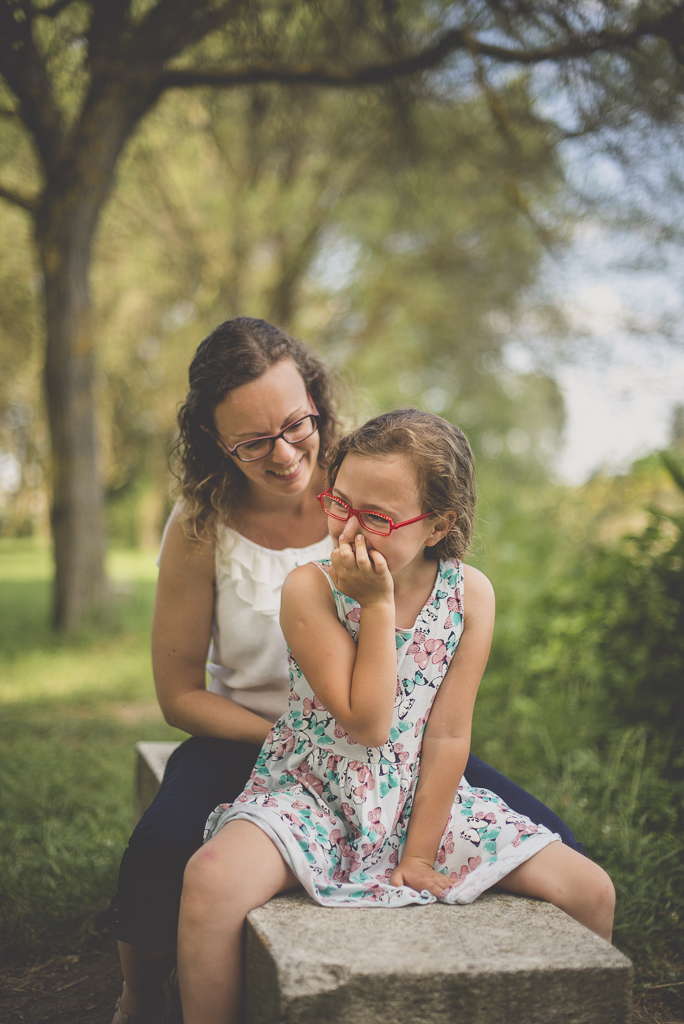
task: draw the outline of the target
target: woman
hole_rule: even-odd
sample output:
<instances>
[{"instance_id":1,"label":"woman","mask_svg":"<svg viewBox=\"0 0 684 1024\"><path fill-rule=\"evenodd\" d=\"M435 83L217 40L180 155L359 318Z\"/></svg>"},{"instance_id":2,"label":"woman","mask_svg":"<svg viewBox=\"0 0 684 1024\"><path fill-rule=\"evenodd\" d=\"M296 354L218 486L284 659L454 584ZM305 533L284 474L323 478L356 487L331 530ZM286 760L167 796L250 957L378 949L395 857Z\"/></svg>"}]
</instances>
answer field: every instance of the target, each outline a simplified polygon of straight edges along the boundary
<instances>
[{"instance_id":1,"label":"woman","mask_svg":"<svg viewBox=\"0 0 684 1024\"><path fill-rule=\"evenodd\" d=\"M242 791L271 725L286 709L288 682L286 648L278 622L280 591L286 575L298 565L330 554L326 517L315 496L324 489L323 453L337 431L329 377L318 357L265 321L241 318L222 324L201 343L190 367L190 391L179 413L181 502L169 521L162 543L152 635L153 669L159 702L167 722L192 734L172 755L158 795L135 829L123 859L112 915L125 982L112 1024L157 1024L161 1011L161 984L174 963L179 901L185 864L201 843L205 820L219 802L230 801ZM471 755L465 774L471 786L493 789L514 809L553 830L576 850L575 839L559 818L524 791Z\"/></svg>"}]
</instances>

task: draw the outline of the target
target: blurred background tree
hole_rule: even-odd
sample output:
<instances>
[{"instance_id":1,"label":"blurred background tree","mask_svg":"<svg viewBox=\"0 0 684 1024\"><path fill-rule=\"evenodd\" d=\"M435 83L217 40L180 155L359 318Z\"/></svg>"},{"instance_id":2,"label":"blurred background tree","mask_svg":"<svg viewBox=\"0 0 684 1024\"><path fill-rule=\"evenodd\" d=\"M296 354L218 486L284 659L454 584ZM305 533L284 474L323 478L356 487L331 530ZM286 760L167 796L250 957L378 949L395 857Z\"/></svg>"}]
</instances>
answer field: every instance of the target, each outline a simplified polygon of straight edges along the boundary
<instances>
[{"instance_id":1,"label":"blurred background tree","mask_svg":"<svg viewBox=\"0 0 684 1024\"><path fill-rule=\"evenodd\" d=\"M47 418L51 440L51 518L55 557L54 624L72 629L105 601L103 499L96 410L100 411L96 355L107 299L90 299L90 265L94 238L122 150L143 117L167 90L203 86L232 90L229 115L205 102L218 153L216 165L230 178L238 206L222 210L231 282L213 265L225 316L226 300L249 304L242 265L261 260L269 311L286 326L297 323L296 299L305 301L311 258L317 251L319 282L332 267L330 249L347 265L374 258L377 288L346 321L348 335L359 337L382 321L396 342L403 314L384 298L381 262L403 263L408 274L420 258L431 281L422 292L425 313L436 270L444 281L462 268L462 287L497 264L508 295L530 275L531 262L509 214L501 227L478 185L496 181L539 239L551 236L543 215L545 188L537 196L534 186L561 138L626 126L639 117L649 128L677 120L683 14L682 4L645 3L626 9L610 0L588 7L580 3L462 3L379 2L313 5L267 0L253 4L181 0L133 3L129 0L4 0L0 5L0 59L4 170L0 196L32 215L34 240L45 304ZM164 205L169 242L188 249L179 262L192 262L183 292L197 289L203 251L191 245L198 232L198 210L180 220L181 160L176 159L154 206ZM459 336L435 312L398 346L442 353L442 368L462 337L482 336L481 317L474 333L458 307ZM479 219L453 216L448 236L437 205L415 195L447 159L454 164L453 182L436 192L453 202L456 183L475 201ZM293 99L294 117L282 116L274 152L274 98L254 86L268 82L293 88L349 90L361 98L346 101ZM284 185L279 217L265 230L259 256L244 231L266 196L265 179ZM131 400L125 389L113 387L108 403L118 464L126 475L143 443L125 444L114 409ZM308 101L313 121L323 129L306 161L291 146ZM510 70L544 65L558 109L534 101L528 75ZM168 316L181 329L199 307L192 298L178 299ZM363 224L357 186L363 181L374 210ZM377 197L391 173L397 196L373 204L373 178ZM487 293L487 311L501 318L496 285ZM234 133L241 116L248 119L247 142ZM191 141L173 139L169 154L179 154ZM435 135L450 113L453 119L443 139ZM365 236L385 224L384 242ZM317 201L305 202L307 175ZM121 470L113 475L115 490L125 485ZM143 189L145 144L138 155ZM416 188L422 156L429 166ZM235 88L252 90L243 104ZM308 206L300 225L296 207ZM344 221L326 224L326 212ZM433 408L447 403L433 394ZM513 242L506 258L500 245ZM458 385L468 390L466 371ZM327 333L321 321L313 334Z\"/></svg>"}]
</instances>

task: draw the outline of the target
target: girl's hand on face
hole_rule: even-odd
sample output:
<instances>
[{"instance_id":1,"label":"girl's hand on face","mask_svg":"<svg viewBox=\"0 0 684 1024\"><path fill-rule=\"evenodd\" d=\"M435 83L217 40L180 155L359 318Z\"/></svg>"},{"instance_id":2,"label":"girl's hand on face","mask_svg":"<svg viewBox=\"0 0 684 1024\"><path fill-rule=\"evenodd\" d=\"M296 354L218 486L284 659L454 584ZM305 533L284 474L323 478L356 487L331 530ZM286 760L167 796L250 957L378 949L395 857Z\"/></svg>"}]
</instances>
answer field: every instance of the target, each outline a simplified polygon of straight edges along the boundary
<instances>
[{"instance_id":1,"label":"girl's hand on face","mask_svg":"<svg viewBox=\"0 0 684 1024\"><path fill-rule=\"evenodd\" d=\"M405 856L390 877L389 881L392 886L407 886L419 892L426 890L435 896L439 896L442 891L448 888L453 884L453 880L438 872L428 863L415 857Z\"/></svg>"},{"instance_id":2,"label":"girl's hand on face","mask_svg":"<svg viewBox=\"0 0 684 1024\"><path fill-rule=\"evenodd\" d=\"M333 551L331 557L334 572L333 581L339 590L359 603L362 608L367 608L378 604L393 603L393 580L384 557L376 550L368 551L364 537L359 533L354 540L354 546L340 536L338 545Z\"/></svg>"}]
</instances>

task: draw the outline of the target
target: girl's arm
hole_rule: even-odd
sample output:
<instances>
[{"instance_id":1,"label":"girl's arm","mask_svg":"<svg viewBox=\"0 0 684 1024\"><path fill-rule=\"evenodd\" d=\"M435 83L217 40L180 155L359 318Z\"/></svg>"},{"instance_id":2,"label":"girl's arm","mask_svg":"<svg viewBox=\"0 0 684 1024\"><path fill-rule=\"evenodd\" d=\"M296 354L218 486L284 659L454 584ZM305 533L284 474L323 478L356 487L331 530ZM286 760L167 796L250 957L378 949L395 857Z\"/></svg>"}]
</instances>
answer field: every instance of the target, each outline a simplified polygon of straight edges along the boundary
<instances>
[{"instance_id":1,"label":"girl's arm","mask_svg":"<svg viewBox=\"0 0 684 1024\"><path fill-rule=\"evenodd\" d=\"M436 895L453 883L433 868L438 849L469 754L472 716L476 695L489 653L494 623L494 594L490 583L484 575L472 567L464 566L465 613L463 634L433 705L422 743L419 779L410 818L407 838L400 863L389 880L394 885L407 885L418 891L425 889Z\"/></svg>"},{"instance_id":2,"label":"girl's arm","mask_svg":"<svg viewBox=\"0 0 684 1024\"><path fill-rule=\"evenodd\" d=\"M158 699L167 723L195 735L232 739L261 745L272 727L270 722L225 698L205 690L205 664L211 635L214 607L214 548L210 543L189 541L174 518L168 526L162 547L152 629L152 654L153 670Z\"/></svg>"},{"instance_id":3,"label":"girl's arm","mask_svg":"<svg viewBox=\"0 0 684 1024\"><path fill-rule=\"evenodd\" d=\"M338 589L358 602L361 607L358 646L339 621L331 589L318 568L311 564L301 566L287 576L283 589L281 603L281 627L294 657L317 697L354 740L366 746L377 747L388 741L396 689L397 672L393 581L383 557L375 550L370 558L363 537L358 536L354 548L342 539L331 555Z\"/></svg>"}]
</instances>

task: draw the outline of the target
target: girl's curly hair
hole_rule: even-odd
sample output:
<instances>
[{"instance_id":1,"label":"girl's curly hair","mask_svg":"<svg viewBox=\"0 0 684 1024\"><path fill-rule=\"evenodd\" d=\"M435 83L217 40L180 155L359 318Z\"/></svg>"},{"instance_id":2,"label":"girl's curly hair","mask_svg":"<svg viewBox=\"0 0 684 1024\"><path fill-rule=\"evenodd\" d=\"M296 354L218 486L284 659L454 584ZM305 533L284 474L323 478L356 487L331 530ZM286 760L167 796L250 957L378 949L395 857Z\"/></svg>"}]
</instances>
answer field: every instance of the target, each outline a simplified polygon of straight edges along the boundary
<instances>
[{"instance_id":1,"label":"girl's curly hair","mask_svg":"<svg viewBox=\"0 0 684 1024\"><path fill-rule=\"evenodd\" d=\"M235 525L246 490L245 477L221 449L215 439L214 410L230 392L262 376L271 367L287 357L293 360L319 413L320 464L324 464L325 450L336 438L338 430L333 398L331 376L322 361L303 345L264 320L241 317L223 323L200 343L189 369L189 391L178 411L178 437L175 445L177 489L181 501L177 520L190 538L217 540L218 525Z\"/></svg>"},{"instance_id":2,"label":"girl's curly hair","mask_svg":"<svg viewBox=\"0 0 684 1024\"><path fill-rule=\"evenodd\" d=\"M328 455L328 483L333 486L344 458L349 454L373 458L399 454L406 455L414 466L420 490L420 499L423 512L432 511L439 517L456 516L447 534L435 545L424 550L427 558L463 559L471 542L475 523L476 491L473 453L465 434L456 426L441 417L412 408L403 408L386 413L374 418L336 442Z\"/></svg>"}]
</instances>

